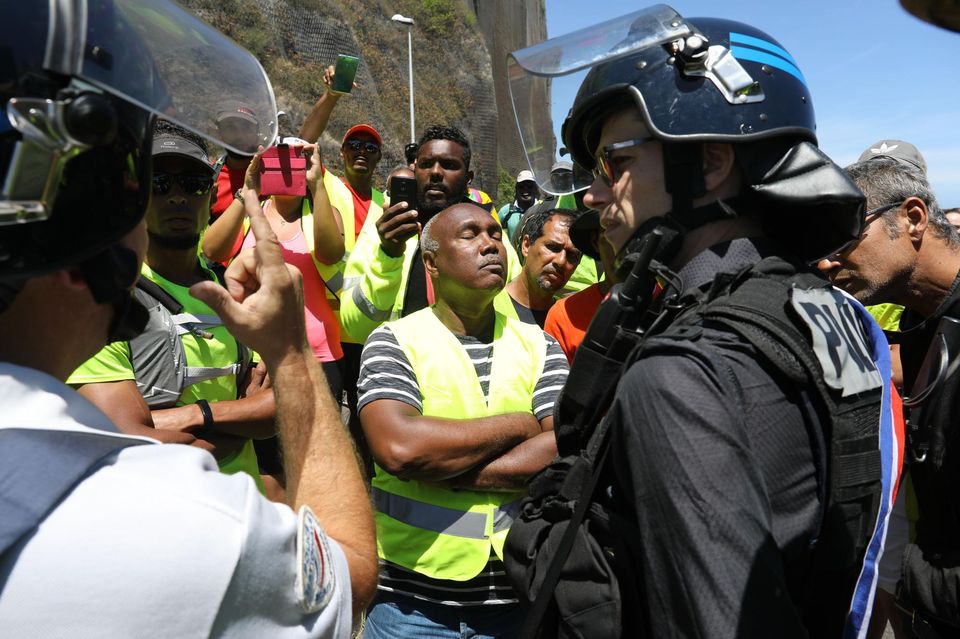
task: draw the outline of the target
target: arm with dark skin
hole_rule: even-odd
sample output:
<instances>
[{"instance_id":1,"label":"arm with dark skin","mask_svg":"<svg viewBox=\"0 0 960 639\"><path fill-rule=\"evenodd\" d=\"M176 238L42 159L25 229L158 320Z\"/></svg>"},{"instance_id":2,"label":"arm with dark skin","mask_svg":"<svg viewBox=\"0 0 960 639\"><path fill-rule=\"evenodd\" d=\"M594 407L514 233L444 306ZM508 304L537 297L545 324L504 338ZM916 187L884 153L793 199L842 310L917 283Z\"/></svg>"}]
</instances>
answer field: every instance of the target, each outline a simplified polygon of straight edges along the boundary
<instances>
[{"instance_id":1,"label":"arm with dark skin","mask_svg":"<svg viewBox=\"0 0 960 639\"><path fill-rule=\"evenodd\" d=\"M459 489L490 491L514 491L523 488L529 479L549 464L557 455L556 438L553 432L553 417L549 416L540 422L544 431L514 447L498 457L478 465L464 473L448 480L448 484Z\"/></svg>"},{"instance_id":2,"label":"arm with dark skin","mask_svg":"<svg viewBox=\"0 0 960 639\"><path fill-rule=\"evenodd\" d=\"M201 247L204 256L213 261L226 261L234 256L230 253L237 241L237 236L243 232L243 224L246 216L244 203L235 198L226 209L207 229L203 236ZM258 202L260 191L260 153L258 152L253 158L248 166L245 176L244 189L249 196L251 189Z\"/></svg>"},{"instance_id":3,"label":"arm with dark skin","mask_svg":"<svg viewBox=\"0 0 960 639\"><path fill-rule=\"evenodd\" d=\"M195 446L208 451L218 459L223 459L237 450L244 444L246 438L214 433L200 438L185 430L169 430L156 428L153 418L154 414L147 405L132 379L123 381L86 384L77 388L78 392L105 413L117 426L120 431L128 434L153 438L164 443L176 443ZM182 407L199 412L199 408L195 406Z\"/></svg>"},{"instance_id":4,"label":"arm with dark skin","mask_svg":"<svg viewBox=\"0 0 960 639\"><path fill-rule=\"evenodd\" d=\"M321 263L329 265L338 262L343 256L345 252L344 235L342 219L339 211L331 205L326 188L323 183L323 172L319 144L311 144L303 148L304 153L309 159L309 167L306 178L309 189L313 196L313 218L314 252L315 256Z\"/></svg>"},{"instance_id":5,"label":"arm with dark skin","mask_svg":"<svg viewBox=\"0 0 960 639\"><path fill-rule=\"evenodd\" d=\"M421 229L418 219L418 212L414 209L409 209L407 202L400 201L387 208L376 223L376 228L381 241L381 250L390 257L398 257L404 254L407 239L419 233Z\"/></svg>"},{"instance_id":6,"label":"arm with dark skin","mask_svg":"<svg viewBox=\"0 0 960 639\"><path fill-rule=\"evenodd\" d=\"M323 81L325 88L324 94L317 101L305 119L298 132L298 137L312 143L317 142L325 130L332 112L341 96L330 90L335 73L335 67L331 65L324 70Z\"/></svg>"},{"instance_id":7,"label":"arm with dark skin","mask_svg":"<svg viewBox=\"0 0 960 639\"><path fill-rule=\"evenodd\" d=\"M531 413L512 413L468 420L458 420L423 416L413 407L401 401L384 399L371 402L361 410L360 417L365 434L377 463L388 472L404 480L443 481L462 474L481 464L487 463L542 433L540 424Z\"/></svg>"}]
</instances>

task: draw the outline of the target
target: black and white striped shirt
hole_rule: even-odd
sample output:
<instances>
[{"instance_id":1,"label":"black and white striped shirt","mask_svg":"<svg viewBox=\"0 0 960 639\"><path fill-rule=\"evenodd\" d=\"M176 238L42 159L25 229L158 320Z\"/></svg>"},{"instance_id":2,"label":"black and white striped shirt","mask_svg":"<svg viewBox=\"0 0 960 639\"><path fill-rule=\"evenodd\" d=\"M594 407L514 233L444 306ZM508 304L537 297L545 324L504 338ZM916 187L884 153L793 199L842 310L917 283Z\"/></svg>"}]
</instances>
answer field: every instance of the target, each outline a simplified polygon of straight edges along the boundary
<instances>
[{"instance_id":1,"label":"black and white striped shirt","mask_svg":"<svg viewBox=\"0 0 960 639\"><path fill-rule=\"evenodd\" d=\"M479 575L467 581L458 581L434 579L385 561L381 561L379 589L446 605L461 606L515 604L518 600L507 578L503 563L492 553L490 560ZM384 325L375 330L368 338L363 350L358 383L358 410L377 399L390 399L404 402L422 412L422 395L413 369L388 325ZM568 374L567 359L557 341L545 332L546 349L544 368L533 392L531 412L540 420L552 414L555 402ZM493 345L469 336L456 336L473 364L488 404L492 363Z\"/></svg>"}]
</instances>

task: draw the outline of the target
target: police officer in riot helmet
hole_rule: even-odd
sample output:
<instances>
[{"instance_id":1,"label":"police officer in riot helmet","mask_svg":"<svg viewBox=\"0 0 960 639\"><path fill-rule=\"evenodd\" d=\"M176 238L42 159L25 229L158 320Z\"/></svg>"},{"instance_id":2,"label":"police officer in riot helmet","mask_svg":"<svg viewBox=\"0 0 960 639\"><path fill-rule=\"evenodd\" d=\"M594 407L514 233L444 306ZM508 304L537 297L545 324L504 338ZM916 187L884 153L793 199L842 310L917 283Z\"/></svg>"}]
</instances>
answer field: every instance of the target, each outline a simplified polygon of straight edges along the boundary
<instances>
[{"instance_id":1,"label":"police officer in riot helmet","mask_svg":"<svg viewBox=\"0 0 960 639\"><path fill-rule=\"evenodd\" d=\"M547 591L557 615L547 614L540 636L759 637L838 637L863 625L885 510L893 467L880 459L891 447L890 429L881 427L881 396L888 391L889 373L875 363L887 345L859 305L832 291L808 263L861 234L863 195L817 147L810 91L796 62L776 40L749 25L711 18L686 19L662 4L615 20L514 53L514 76L557 77L591 65L562 128L563 147L579 167L593 172L583 204L598 211L605 235L618 254L621 283L595 317L557 407L559 454L601 465L585 532L575 538L557 585L541 582L560 535L544 544L543 521L556 521L558 500L537 502L541 477L508 537L508 572L537 612L537 594ZM584 388L606 374L610 360L625 361L612 400L601 391L586 401ZM592 410L607 418L578 432L579 415ZM539 177L551 159L528 158ZM624 332L644 335L638 344L620 340ZM618 323L597 328L612 315ZM846 455L845 444L863 455Z\"/></svg>"},{"instance_id":2,"label":"police officer in riot helmet","mask_svg":"<svg viewBox=\"0 0 960 639\"><path fill-rule=\"evenodd\" d=\"M326 383L306 345L296 284L274 243L264 242L226 271L227 290L210 282L191 289L220 315L233 334L260 352L274 382L293 403L278 402L279 427L293 453L287 459L294 509L264 500L249 477L222 475L206 451L121 434L100 411L62 383L73 370L111 340L127 340L142 330L148 313L132 296L148 240L142 221L151 191L151 139L155 116L161 114L223 146L215 133L215 103L203 97L242 99L264 113L276 113L272 90L262 68L251 55L169 0L83 0L70 3L7 3L0 11L0 97L6 113L0 124L0 432L0 624L4 636L204 636L349 637L352 612L364 609L377 579L372 518L357 463L331 397L315 392ZM271 233L252 195L252 232L265 239ZM318 467L309 443L323 441L323 469ZM259 143L266 144L276 133L275 126ZM336 491L327 483L336 475Z\"/></svg>"}]
</instances>

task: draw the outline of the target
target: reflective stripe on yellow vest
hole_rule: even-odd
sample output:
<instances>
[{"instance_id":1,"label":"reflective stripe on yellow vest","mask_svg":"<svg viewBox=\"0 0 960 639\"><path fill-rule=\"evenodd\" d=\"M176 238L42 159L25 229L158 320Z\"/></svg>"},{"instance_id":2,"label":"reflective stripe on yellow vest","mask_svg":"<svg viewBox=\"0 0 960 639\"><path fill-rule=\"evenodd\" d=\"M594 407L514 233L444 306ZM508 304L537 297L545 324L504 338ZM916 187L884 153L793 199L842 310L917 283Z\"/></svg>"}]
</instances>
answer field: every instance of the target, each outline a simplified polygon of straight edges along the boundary
<instances>
[{"instance_id":1,"label":"reflective stripe on yellow vest","mask_svg":"<svg viewBox=\"0 0 960 639\"><path fill-rule=\"evenodd\" d=\"M323 180L331 205L339 211L342 219L344 235L344 255L335 265L324 265L318 262L314 256L315 263L321 276L327 284L326 296L339 324L340 295L343 289L343 276L346 264L356 242L355 214L353 194L340 178L328 170L324 174ZM384 200L383 193L372 187L370 204L367 216L377 220L382 215ZM309 234L306 226L304 226L305 237L308 237L308 246L312 255L314 255L314 243L311 224ZM341 341L354 343L345 330L341 330Z\"/></svg>"},{"instance_id":2,"label":"reflective stripe on yellow vest","mask_svg":"<svg viewBox=\"0 0 960 639\"><path fill-rule=\"evenodd\" d=\"M504 540L518 508L522 492L490 492L446 489L441 484L399 480L378 466L372 484L376 514L378 554L381 558L432 578L465 581L480 574L493 552L502 559ZM457 338L427 308L388 324L414 370L423 400L423 415L456 419L469 419L514 412L530 412L534 389L543 369L546 345L539 326L525 324L497 313L496 320L488 406L471 360Z\"/></svg>"}]
</instances>

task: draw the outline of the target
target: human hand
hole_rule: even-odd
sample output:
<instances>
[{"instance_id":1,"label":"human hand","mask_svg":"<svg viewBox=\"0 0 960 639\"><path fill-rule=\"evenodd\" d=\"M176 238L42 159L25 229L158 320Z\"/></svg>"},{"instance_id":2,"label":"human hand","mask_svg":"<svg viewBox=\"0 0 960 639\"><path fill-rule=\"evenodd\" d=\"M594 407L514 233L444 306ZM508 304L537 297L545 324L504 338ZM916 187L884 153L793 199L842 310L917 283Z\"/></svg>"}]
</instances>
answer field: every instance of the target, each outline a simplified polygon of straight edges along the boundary
<instances>
[{"instance_id":1,"label":"human hand","mask_svg":"<svg viewBox=\"0 0 960 639\"><path fill-rule=\"evenodd\" d=\"M255 395L260 392L271 389L272 385L265 364L261 360L256 366L249 368L240 396L241 398Z\"/></svg>"},{"instance_id":2,"label":"human hand","mask_svg":"<svg viewBox=\"0 0 960 639\"><path fill-rule=\"evenodd\" d=\"M310 350L306 341L301 273L293 266L285 264L279 243L260 207L246 206L256 244L254 248L245 250L231 263L224 275L224 287L212 281L199 282L190 288L190 293L214 310L234 337L260 354L268 367L278 364L285 356Z\"/></svg>"},{"instance_id":3,"label":"human hand","mask_svg":"<svg viewBox=\"0 0 960 639\"><path fill-rule=\"evenodd\" d=\"M326 93L335 98L339 98L343 95L332 91L332 86L335 76L335 65L328 65L324 71L322 79L325 86ZM355 81L353 85L354 90L360 87Z\"/></svg>"},{"instance_id":4,"label":"human hand","mask_svg":"<svg viewBox=\"0 0 960 639\"><path fill-rule=\"evenodd\" d=\"M243 190L246 191L253 190L255 194L254 200L259 200L261 185L260 175L261 157L264 147L261 145L251 160L245 173ZM245 193L244 197L247 197Z\"/></svg>"},{"instance_id":5,"label":"human hand","mask_svg":"<svg viewBox=\"0 0 960 639\"><path fill-rule=\"evenodd\" d=\"M215 459L222 460L233 454L237 451L246 443L247 439L235 436L223 434L218 434L206 433L196 439L191 445L198 448L205 450L214 456Z\"/></svg>"},{"instance_id":6,"label":"human hand","mask_svg":"<svg viewBox=\"0 0 960 639\"><path fill-rule=\"evenodd\" d=\"M164 433L169 438L162 441L170 442L169 437L173 437L174 442L192 444L196 434L203 428L203 415L196 403L183 406L165 409L154 410L151 414L154 427L158 433ZM190 441L186 441L187 436Z\"/></svg>"},{"instance_id":7,"label":"human hand","mask_svg":"<svg viewBox=\"0 0 960 639\"><path fill-rule=\"evenodd\" d=\"M323 188L323 173L321 153L319 144L308 144L302 147L301 152L307 159L308 168L306 175L306 182L311 191L315 193L317 188Z\"/></svg>"},{"instance_id":8,"label":"human hand","mask_svg":"<svg viewBox=\"0 0 960 639\"><path fill-rule=\"evenodd\" d=\"M325 91L329 94L339 97L339 94L332 93L332 88L333 80L335 76L335 65L328 65L324 70L322 80L325 86Z\"/></svg>"},{"instance_id":9,"label":"human hand","mask_svg":"<svg viewBox=\"0 0 960 639\"><path fill-rule=\"evenodd\" d=\"M420 232L421 226L418 221L418 212L414 209L409 209L407 202L402 201L391 205L382 215L376 224L377 231L380 237L382 250L391 257L398 257L402 255L405 249L406 240Z\"/></svg>"}]
</instances>

